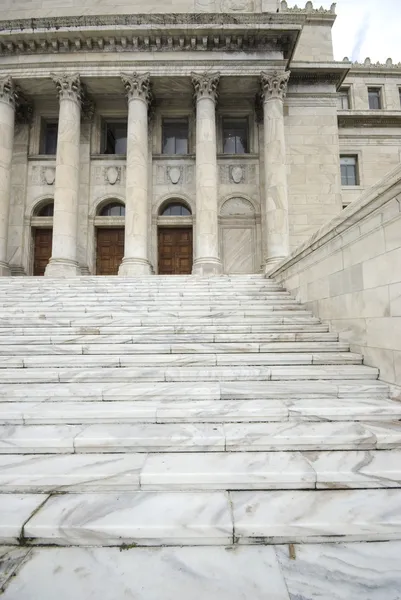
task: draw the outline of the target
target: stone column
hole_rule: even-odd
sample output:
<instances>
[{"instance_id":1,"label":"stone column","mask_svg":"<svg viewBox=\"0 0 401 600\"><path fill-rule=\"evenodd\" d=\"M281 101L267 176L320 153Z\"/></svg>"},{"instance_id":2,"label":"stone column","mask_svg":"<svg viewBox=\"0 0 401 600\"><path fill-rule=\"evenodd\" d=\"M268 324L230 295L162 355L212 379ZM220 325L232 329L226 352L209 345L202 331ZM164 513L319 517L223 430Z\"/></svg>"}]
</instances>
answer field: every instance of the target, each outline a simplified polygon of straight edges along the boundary
<instances>
[{"instance_id":1,"label":"stone column","mask_svg":"<svg viewBox=\"0 0 401 600\"><path fill-rule=\"evenodd\" d=\"M222 265L219 253L218 218L218 193L216 131L215 107L217 99L217 90L220 77L219 73L199 75L192 73L192 81L195 89L196 109L196 220L195 243L195 258L193 268L193 274L200 275L216 275L222 273Z\"/></svg>"},{"instance_id":2,"label":"stone column","mask_svg":"<svg viewBox=\"0 0 401 600\"><path fill-rule=\"evenodd\" d=\"M265 272L268 273L274 265L289 254L288 190L287 186L286 158L283 109L283 101L285 97L290 72L282 72L276 71L271 73L262 72L261 77L262 96L264 107L264 160L265 182L265 235L267 235L267 255L265 263Z\"/></svg>"},{"instance_id":3,"label":"stone column","mask_svg":"<svg viewBox=\"0 0 401 600\"><path fill-rule=\"evenodd\" d=\"M130 75L123 74L121 77L127 93L128 103L127 161L126 166L126 205L125 228L125 246L124 257L119 270L119 275L128 276L147 275L151 274L151 265L148 258L149 213L148 188L148 164L149 160L148 143L148 108L151 100L150 79L149 73L141 74L134 73Z\"/></svg>"},{"instance_id":4,"label":"stone column","mask_svg":"<svg viewBox=\"0 0 401 600\"><path fill-rule=\"evenodd\" d=\"M77 258L78 207L79 187L80 152L81 93L81 86L79 74L72 75L51 75L57 88L60 102L56 163L54 207L53 228L52 256L45 270L45 276L66 277L80 275Z\"/></svg>"},{"instance_id":5,"label":"stone column","mask_svg":"<svg viewBox=\"0 0 401 600\"><path fill-rule=\"evenodd\" d=\"M0 79L0 276L10 275L10 270L7 261L7 252L8 230L11 189L11 175L14 135L16 92L12 78L9 75Z\"/></svg>"}]
</instances>

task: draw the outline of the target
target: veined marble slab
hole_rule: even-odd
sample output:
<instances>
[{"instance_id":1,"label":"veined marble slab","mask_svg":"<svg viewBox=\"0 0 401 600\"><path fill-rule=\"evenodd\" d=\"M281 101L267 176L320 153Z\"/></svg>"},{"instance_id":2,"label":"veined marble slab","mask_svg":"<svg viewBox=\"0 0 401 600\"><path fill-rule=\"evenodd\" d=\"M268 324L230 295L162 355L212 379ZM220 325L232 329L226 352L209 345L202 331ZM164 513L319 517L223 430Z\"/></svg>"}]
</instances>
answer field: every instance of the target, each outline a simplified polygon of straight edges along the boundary
<instances>
[{"instance_id":1,"label":"veined marble slab","mask_svg":"<svg viewBox=\"0 0 401 600\"><path fill-rule=\"evenodd\" d=\"M235 534L239 544L259 543L305 543L325 541L338 541L339 536L344 541L374 541L399 539L401 535L401 489L382 489L380 490L293 491L249 492L230 492L233 509Z\"/></svg>"},{"instance_id":2,"label":"veined marble slab","mask_svg":"<svg viewBox=\"0 0 401 600\"><path fill-rule=\"evenodd\" d=\"M371 398L332 398L323 400L318 398L313 400L309 399L283 400L289 412L289 419L294 420L319 421L323 420L338 421L365 421L370 420L374 421L378 419L382 420L397 420L401 419L401 403L381 398Z\"/></svg>"},{"instance_id":3,"label":"veined marble slab","mask_svg":"<svg viewBox=\"0 0 401 600\"><path fill-rule=\"evenodd\" d=\"M7 546L0 546L0 594L3 592L8 582L18 571L18 570L27 559L32 550L29 548L19 548Z\"/></svg>"},{"instance_id":4,"label":"veined marble slab","mask_svg":"<svg viewBox=\"0 0 401 600\"><path fill-rule=\"evenodd\" d=\"M0 426L0 454L33 453L69 453L74 452L74 438L83 430L83 426L63 425L24 426L18 425L8 425L4 426Z\"/></svg>"},{"instance_id":5,"label":"veined marble slab","mask_svg":"<svg viewBox=\"0 0 401 600\"><path fill-rule=\"evenodd\" d=\"M389 399L389 389L388 385L377 380L362 380L350 381L345 384L341 381L335 380L325 380L321 381L317 380L303 380L301 385L296 381L269 381L269 383L253 381L251 389L248 382L235 381L227 382L221 382L220 386L222 399L250 398L283 398L290 400L300 398L304 399L325 398L368 398L372 397Z\"/></svg>"},{"instance_id":6,"label":"veined marble slab","mask_svg":"<svg viewBox=\"0 0 401 600\"><path fill-rule=\"evenodd\" d=\"M22 495L14 494L0 494L0 542L3 544L16 544L21 536L23 527L25 523L36 510L47 500L48 496L41 494L26 494Z\"/></svg>"},{"instance_id":7,"label":"veined marble slab","mask_svg":"<svg viewBox=\"0 0 401 600\"><path fill-rule=\"evenodd\" d=\"M105 546L126 544L157 545L227 545L233 542L233 526L229 502L227 493L218 492L204 493L169 493L136 492L130 493L69 494L51 497L43 508L32 517L25 526L25 537L35 544L82 545L101 545Z\"/></svg>"},{"instance_id":8,"label":"veined marble slab","mask_svg":"<svg viewBox=\"0 0 401 600\"><path fill-rule=\"evenodd\" d=\"M193 400L190 402L163 402L158 405L156 411L157 422L216 422L214 423L224 422L273 421L282 421L288 419L288 411L283 402L276 400L260 401L256 400L200 401Z\"/></svg>"}]
</instances>

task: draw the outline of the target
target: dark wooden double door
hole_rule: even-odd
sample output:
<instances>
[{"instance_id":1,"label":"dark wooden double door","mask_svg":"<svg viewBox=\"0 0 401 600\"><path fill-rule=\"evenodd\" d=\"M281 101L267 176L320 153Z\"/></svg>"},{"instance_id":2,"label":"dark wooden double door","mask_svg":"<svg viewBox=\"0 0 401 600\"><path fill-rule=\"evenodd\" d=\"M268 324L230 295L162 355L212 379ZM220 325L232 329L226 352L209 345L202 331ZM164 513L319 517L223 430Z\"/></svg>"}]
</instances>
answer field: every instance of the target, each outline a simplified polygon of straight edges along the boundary
<instances>
[{"instance_id":1,"label":"dark wooden double door","mask_svg":"<svg viewBox=\"0 0 401 600\"><path fill-rule=\"evenodd\" d=\"M96 262L96 275L117 275L119 267L122 261L124 254L124 240L125 232L124 228L97 228L97 235Z\"/></svg>"},{"instance_id":2,"label":"dark wooden double door","mask_svg":"<svg viewBox=\"0 0 401 600\"><path fill-rule=\"evenodd\" d=\"M178 275L191 274L192 270L193 256L193 236L191 227L180 228L159 228L158 233L158 273L162 275L173 274Z\"/></svg>"},{"instance_id":3,"label":"dark wooden double door","mask_svg":"<svg viewBox=\"0 0 401 600\"><path fill-rule=\"evenodd\" d=\"M52 255L52 228L38 228L34 230L34 255L33 276L43 276L47 265Z\"/></svg>"}]
</instances>

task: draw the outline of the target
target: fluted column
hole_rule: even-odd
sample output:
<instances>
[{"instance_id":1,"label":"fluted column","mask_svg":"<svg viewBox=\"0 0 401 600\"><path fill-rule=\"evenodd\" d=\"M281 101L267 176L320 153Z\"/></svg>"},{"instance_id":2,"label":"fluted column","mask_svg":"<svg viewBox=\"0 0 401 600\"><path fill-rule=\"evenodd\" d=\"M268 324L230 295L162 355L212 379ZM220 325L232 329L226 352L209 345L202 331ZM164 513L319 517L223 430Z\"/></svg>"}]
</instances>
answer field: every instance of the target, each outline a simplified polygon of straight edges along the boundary
<instances>
[{"instance_id":1,"label":"fluted column","mask_svg":"<svg viewBox=\"0 0 401 600\"><path fill-rule=\"evenodd\" d=\"M195 243L195 258L192 272L197 275L215 275L222 273L222 263L219 255L218 222L217 161L216 130L216 124L215 107L217 99L217 90L220 77L219 73L211 74L192 74L192 81L194 86L196 103L196 220Z\"/></svg>"},{"instance_id":2,"label":"fluted column","mask_svg":"<svg viewBox=\"0 0 401 600\"><path fill-rule=\"evenodd\" d=\"M8 76L0 79L0 276L9 275L10 271L7 261L7 248L11 187L11 172L14 136L16 92L12 78Z\"/></svg>"},{"instance_id":3,"label":"fluted column","mask_svg":"<svg viewBox=\"0 0 401 600\"><path fill-rule=\"evenodd\" d=\"M77 258L78 210L79 184L80 150L81 96L82 92L79 74L72 75L51 75L58 91L60 104L59 114L55 183L53 230L52 255L45 271L45 276L64 277L80 275Z\"/></svg>"},{"instance_id":4,"label":"fluted column","mask_svg":"<svg viewBox=\"0 0 401 600\"><path fill-rule=\"evenodd\" d=\"M123 261L119 269L119 275L126 276L146 275L151 273L151 267L148 257L149 213L148 190L148 109L151 98L150 79L149 73L143 74L134 73L129 75L125 74L121 77L127 93L128 103L127 161L126 166L126 205L125 228L125 248Z\"/></svg>"},{"instance_id":5,"label":"fluted column","mask_svg":"<svg viewBox=\"0 0 401 600\"><path fill-rule=\"evenodd\" d=\"M286 157L283 109L283 103L286 93L290 72L276 71L272 73L261 73L262 96L264 105L264 158L265 180L265 230L267 237L267 254L265 264L265 272L269 272L274 265L289 254L288 192L287 187Z\"/></svg>"}]
</instances>

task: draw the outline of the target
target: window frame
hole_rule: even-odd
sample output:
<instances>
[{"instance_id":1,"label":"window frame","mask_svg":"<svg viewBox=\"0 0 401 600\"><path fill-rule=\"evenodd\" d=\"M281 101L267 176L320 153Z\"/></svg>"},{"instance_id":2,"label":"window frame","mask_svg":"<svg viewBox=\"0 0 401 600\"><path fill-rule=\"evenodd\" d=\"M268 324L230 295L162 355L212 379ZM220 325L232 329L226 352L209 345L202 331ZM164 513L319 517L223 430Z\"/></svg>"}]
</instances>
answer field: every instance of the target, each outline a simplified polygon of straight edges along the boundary
<instances>
[{"instance_id":1,"label":"window frame","mask_svg":"<svg viewBox=\"0 0 401 600\"><path fill-rule=\"evenodd\" d=\"M125 218L126 212L126 208L124 203L117 200L116 201L112 201L108 202L102 206L98 210L97 217L105 218L109 219L110 218ZM103 213L107 208L111 208L112 209L116 207L119 206L122 210L123 208L123 214L116 215L104 214Z\"/></svg>"},{"instance_id":2,"label":"window frame","mask_svg":"<svg viewBox=\"0 0 401 600\"><path fill-rule=\"evenodd\" d=\"M349 86L341 86L338 91L338 96L339 104L338 109L341 110L351 110L352 108L351 95L351 87ZM347 99L347 103L348 105L345 109L342 105L342 99L346 97Z\"/></svg>"},{"instance_id":3,"label":"window frame","mask_svg":"<svg viewBox=\"0 0 401 600\"><path fill-rule=\"evenodd\" d=\"M359 158L358 154L352 153L340 153L340 167L341 187L346 189L353 188L361 186L360 171L359 164ZM353 166L354 168L354 183L348 183L343 181L343 167L350 167ZM354 165L345 165L341 164L343 159L349 159L351 158L355 160ZM346 173L346 178L348 181L348 173Z\"/></svg>"},{"instance_id":4,"label":"window frame","mask_svg":"<svg viewBox=\"0 0 401 600\"><path fill-rule=\"evenodd\" d=\"M161 115L161 136L160 140L161 144L161 148L160 148L162 156L188 156L190 153L190 123L188 115L181 116L177 115ZM165 140L164 127L167 121L173 122L177 122L181 121L186 123L187 131L187 136L186 140L187 144L186 152L177 152L177 136L174 136L174 147L175 151L173 153L169 152L164 152L164 142Z\"/></svg>"},{"instance_id":5,"label":"window frame","mask_svg":"<svg viewBox=\"0 0 401 600\"><path fill-rule=\"evenodd\" d=\"M128 126L128 117L107 117L101 119L100 136L100 155L105 156L126 156L127 150ZM126 145L125 152L113 153L106 152L107 148L107 127L111 124L125 124L127 134L125 139L126 141ZM116 138L115 144L117 144L117 140Z\"/></svg>"},{"instance_id":6,"label":"window frame","mask_svg":"<svg viewBox=\"0 0 401 600\"><path fill-rule=\"evenodd\" d=\"M237 114L223 113L220 118L220 141L221 153L225 156L246 156L252 153L251 122L249 113L245 114ZM225 141L225 129L224 124L225 120L239 121L241 120L246 123L247 133L247 147L245 152L239 152L229 153L224 151Z\"/></svg>"},{"instance_id":7,"label":"window frame","mask_svg":"<svg viewBox=\"0 0 401 600\"><path fill-rule=\"evenodd\" d=\"M169 202L160 208L158 216L161 217L165 217L172 218L183 217L185 218L192 217L192 213L191 208L184 203L184 202L178 200L176 201ZM181 214L177 215L173 214L165 214L166 211L178 205L181 209L185 209L187 212L187 214Z\"/></svg>"},{"instance_id":8,"label":"window frame","mask_svg":"<svg viewBox=\"0 0 401 600\"><path fill-rule=\"evenodd\" d=\"M369 110L383 110L384 106L383 87L381 86L372 85L368 85L367 89L368 93L368 104ZM371 107L370 102L370 94L374 92L378 92L379 107Z\"/></svg>"},{"instance_id":9,"label":"window frame","mask_svg":"<svg viewBox=\"0 0 401 600\"><path fill-rule=\"evenodd\" d=\"M58 133L59 120L57 118L45 117L41 117L40 122L39 147L39 154L43 156L50 156L54 157L57 153ZM48 125L55 126L56 132L55 148L55 152L46 152L47 140L47 129Z\"/></svg>"}]
</instances>

